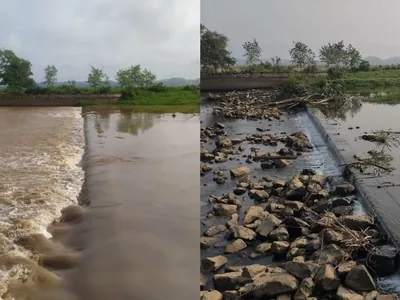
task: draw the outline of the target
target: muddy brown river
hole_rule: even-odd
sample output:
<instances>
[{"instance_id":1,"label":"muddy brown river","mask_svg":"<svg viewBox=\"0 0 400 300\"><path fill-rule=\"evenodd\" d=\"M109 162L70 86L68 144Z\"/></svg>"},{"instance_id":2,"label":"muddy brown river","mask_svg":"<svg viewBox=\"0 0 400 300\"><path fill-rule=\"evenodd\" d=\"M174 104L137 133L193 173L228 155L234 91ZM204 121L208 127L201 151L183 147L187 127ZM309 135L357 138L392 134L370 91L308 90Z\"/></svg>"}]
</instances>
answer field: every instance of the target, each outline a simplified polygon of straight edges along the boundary
<instances>
[{"instance_id":1,"label":"muddy brown river","mask_svg":"<svg viewBox=\"0 0 400 300\"><path fill-rule=\"evenodd\" d=\"M0 115L0 198L0 226L5 242L0 245L1 255L9 254L32 258L30 252L16 244L16 236L31 233L42 233L49 236L46 227L54 218L59 216L61 208L76 202L84 178L85 200L88 204L86 218L72 229L72 243L82 256L79 267L58 273L64 280L68 298L89 300L114 299L188 299L198 291L199 248L198 244L199 228L198 224L199 210L199 116L192 114L157 114L115 110L81 111L77 108L0 108ZM0 272L1 294L7 291L9 282L14 278L23 277L25 268L16 264L13 269L2 267ZM86 152L81 165L79 163L86 143Z\"/></svg>"}]
</instances>

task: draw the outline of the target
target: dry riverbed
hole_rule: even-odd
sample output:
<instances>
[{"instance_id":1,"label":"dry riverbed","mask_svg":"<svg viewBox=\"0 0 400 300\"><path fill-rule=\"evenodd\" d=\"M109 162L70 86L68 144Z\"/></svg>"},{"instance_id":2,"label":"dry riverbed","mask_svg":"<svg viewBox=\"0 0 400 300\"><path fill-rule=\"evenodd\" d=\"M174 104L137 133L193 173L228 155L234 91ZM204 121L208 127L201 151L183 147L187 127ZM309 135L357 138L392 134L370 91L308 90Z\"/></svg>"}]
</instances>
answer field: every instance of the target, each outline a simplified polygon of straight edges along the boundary
<instances>
[{"instance_id":1,"label":"dry riverbed","mask_svg":"<svg viewBox=\"0 0 400 300\"><path fill-rule=\"evenodd\" d=\"M290 123L290 116L278 109L264 104L274 98L267 92L259 92L255 95L245 93L232 93L214 102L214 114L225 118L205 125L201 131L202 150L200 158L203 189L213 194L202 193L203 201L209 203L203 208L202 223L203 232L200 241L202 256L201 266L200 295L202 300L265 299L398 299L395 294L384 295L377 291L376 278L394 273L397 269L396 259L397 251L379 231L372 217L367 215L354 215L355 187L348 183L307 168L299 170L299 162L315 149L308 137L302 132L289 132L290 125L285 127L281 123ZM232 119L247 119L256 130L251 133L242 134L229 130Z\"/></svg>"}]
</instances>

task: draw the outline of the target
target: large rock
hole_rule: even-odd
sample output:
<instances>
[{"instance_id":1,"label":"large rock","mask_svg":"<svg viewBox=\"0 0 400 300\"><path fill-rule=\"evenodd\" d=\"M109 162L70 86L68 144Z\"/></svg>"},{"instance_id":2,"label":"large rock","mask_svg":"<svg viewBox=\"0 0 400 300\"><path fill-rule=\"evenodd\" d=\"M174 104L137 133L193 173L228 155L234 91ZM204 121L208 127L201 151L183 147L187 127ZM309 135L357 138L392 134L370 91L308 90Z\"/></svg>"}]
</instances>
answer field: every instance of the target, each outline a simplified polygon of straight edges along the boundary
<instances>
[{"instance_id":1,"label":"large rock","mask_svg":"<svg viewBox=\"0 0 400 300\"><path fill-rule=\"evenodd\" d=\"M200 240L200 248L203 249L207 249L213 246L219 239L220 238L212 237L201 237Z\"/></svg>"},{"instance_id":2,"label":"large rock","mask_svg":"<svg viewBox=\"0 0 400 300\"><path fill-rule=\"evenodd\" d=\"M220 216L229 216L236 213L238 209L237 205L229 204L225 204L217 203L213 205L213 208L216 214Z\"/></svg>"},{"instance_id":3,"label":"large rock","mask_svg":"<svg viewBox=\"0 0 400 300\"><path fill-rule=\"evenodd\" d=\"M216 141L216 144L217 148L231 148L232 146L232 142L229 138L222 136L223 137L219 137Z\"/></svg>"},{"instance_id":4,"label":"large rock","mask_svg":"<svg viewBox=\"0 0 400 300\"><path fill-rule=\"evenodd\" d=\"M313 278L306 278L301 281L299 288L295 294L294 296L294 300L306 300L312 295L315 285L312 279Z\"/></svg>"},{"instance_id":5,"label":"large rock","mask_svg":"<svg viewBox=\"0 0 400 300\"><path fill-rule=\"evenodd\" d=\"M289 234L287 230L284 226L279 226L279 227L275 229L269 234L269 238L274 241L287 241L289 238Z\"/></svg>"},{"instance_id":6,"label":"large rock","mask_svg":"<svg viewBox=\"0 0 400 300\"><path fill-rule=\"evenodd\" d=\"M281 255L285 254L288 250L290 245L290 243L286 241L274 241L271 246L271 247L270 251L275 254L277 255Z\"/></svg>"},{"instance_id":7,"label":"large rock","mask_svg":"<svg viewBox=\"0 0 400 300\"><path fill-rule=\"evenodd\" d=\"M397 264L396 262L397 252L396 248L390 245L385 245L381 246L378 246L372 249L368 259L368 266L374 270L377 276L387 276L397 271Z\"/></svg>"},{"instance_id":8,"label":"large rock","mask_svg":"<svg viewBox=\"0 0 400 300\"><path fill-rule=\"evenodd\" d=\"M225 252L228 253L235 253L240 251L246 248L247 246L247 245L242 239L238 239L236 240L227 246Z\"/></svg>"},{"instance_id":9,"label":"large rock","mask_svg":"<svg viewBox=\"0 0 400 300\"><path fill-rule=\"evenodd\" d=\"M263 190L259 190L253 189L249 191L249 197L257 201L264 201L268 199L269 198L269 194L265 191Z\"/></svg>"},{"instance_id":10,"label":"large rock","mask_svg":"<svg viewBox=\"0 0 400 300\"><path fill-rule=\"evenodd\" d=\"M256 228L256 232L260 235L264 237L266 237L273 231L275 227L281 223L281 221L276 217L272 214L270 215L261 221L260 225Z\"/></svg>"},{"instance_id":11,"label":"large rock","mask_svg":"<svg viewBox=\"0 0 400 300\"><path fill-rule=\"evenodd\" d=\"M213 291L208 291L204 292L201 298L201 300L222 300L223 298L223 296L219 291L215 290L211 290Z\"/></svg>"},{"instance_id":12,"label":"large rock","mask_svg":"<svg viewBox=\"0 0 400 300\"><path fill-rule=\"evenodd\" d=\"M248 210L244 218L244 224L248 224L252 223L256 220L264 216L264 210L262 207L258 206L251 206Z\"/></svg>"},{"instance_id":13,"label":"large rock","mask_svg":"<svg viewBox=\"0 0 400 300\"><path fill-rule=\"evenodd\" d=\"M325 264L325 265L320 266L316 274L314 279L316 286L319 291L330 291L335 290L339 287L340 283L340 279L337 276L335 270L333 266L329 264Z\"/></svg>"},{"instance_id":14,"label":"large rock","mask_svg":"<svg viewBox=\"0 0 400 300\"><path fill-rule=\"evenodd\" d=\"M204 236L205 236L209 237L214 236L228 229L227 228L225 225L215 225L210 227L204 232Z\"/></svg>"},{"instance_id":15,"label":"large rock","mask_svg":"<svg viewBox=\"0 0 400 300\"><path fill-rule=\"evenodd\" d=\"M213 281L215 286L218 290L222 292L228 290L235 290L242 282L242 271L237 271L235 272L231 272L219 274L215 274L213 278Z\"/></svg>"},{"instance_id":16,"label":"large rock","mask_svg":"<svg viewBox=\"0 0 400 300\"><path fill-rule=\"evenodd\" d=\"M251 169L250 168L245 166L243 166L239 167L230 169L230 173L233 178L239 177L250 174L251 173Z\"/></svg>"},{"instance_id":17,"label":"large rock","mask_svg":"<svg viewBox=\"0 0 400 300\"><path fill-rule=\"evenodd\" d=\"M376 289L376 287L373 279L364 265L358 265L354 267L353 267L347 275L345 280L345 284L352 289L358 292L368 292Z\"/></svg>"},{"instance_id":18,"label":"large rock","mask_svg":"<svg viewBox=\"0 0 400 300\"><path fill-rule=\"evenodd\" d=\"M250 279L253 280L259 275L265 272L267 268L265 265L255 264L251 265L249 265L243 268L242 275L242 276Z\"/></svg>"},{"instance_id":19,"label":"large rock","mask_svg":"<svg viewBox=\"0 0 400 300\"><path fill-rule=\"evenodd\" d=\"M367 215L357 215L359 216L354 215L351 215L347 216L343 216L342 221L342 223L350 229L355 230L364 230L368 228L373 226L373 218Z\"/></svg>"},{"instance_id":20,"label":"large rock","mask_svg":"<svg viewBox=\"0 0 400 300\"><path fill-rule=\"evenodd\" d=\"M342 262L345 256L345 253L343 249L338 246L334 244L332 244L325 247L321 250L319 250L315 252L311 255L311 260L313 260L317 261L321 264L331 264L335 266Z\"/></svg>"},{"instance_id":21,"label":"large rock","mask_svg":"<svg viewBox=\"0 0 400 300\"><path fill-rule=\"evenodd\" d=\"M205 258L202 261L202 267L204 271L215 271L219 269L224 265L227 263L227 258L221 255L219 255L217 256Z\"/></svg>"},{"instance_id":22,"label":"large rock","mask_svg":"<svg viewBox=\"0 0 400 300\"><path fill-rule=\"evenodd\" d=\"M249 228L247 228L243 226L236 226L238 227L233 227L230 229L233 234L234 237L238 239L240 238L241 239L245 240L250 241L255 239L257 235L256 232L255 232Z\"/></svg>"},{"instance_id":23,"label":"large rock","mask_svg":"<svg viewBox=\"0 0 400 300\"><path fill-rule=\"evenodd\" d=\"M339 286L339 287L337 290L336 296L338 300L363 300L364 298L363 296L359 294L352 290L348 289L343 286Z\"/></svg>"},{"instance_id":24,"label":"large rock","mask_svg":"<svg viewBox=\"0 0 400 300\"><path fill-rule=\"evenodd\" d=\"M265 297L273 297L278 295L287 293L291 293L297 290L299 284L298 283L297 279L293 276L289 274L279 273L275 273L271 274L267 274L266 276L260 277L255 280L253 284L253 289L252 293L255 299L259 299Z\"/></svg>"},{"instance_id":25,"label":"large rock","mask_svg":"<svg viewBox=\"0 0 400 300\"><path fill-rule=\"evenodd\" d=\"M300 279L304 279L308 277L314 278L315 275L319 267L320 266L316 263L310 261L308 262L298 262L290 261L285 264L285 269L291 274Z\"/></svg>"},{"instance_id":26,"label":"large rock","mask_svg":"<svg viewBox=\"0 0 400 300\"><path fill-rule=\"evenodd\" d=\"M355 188L352 184L346 183L348 184L345 184L337 186L336 187L331 193L332 196L336 196L343 197L348 196L354 193L355 193Z\"/></svg>"}]
</instances>

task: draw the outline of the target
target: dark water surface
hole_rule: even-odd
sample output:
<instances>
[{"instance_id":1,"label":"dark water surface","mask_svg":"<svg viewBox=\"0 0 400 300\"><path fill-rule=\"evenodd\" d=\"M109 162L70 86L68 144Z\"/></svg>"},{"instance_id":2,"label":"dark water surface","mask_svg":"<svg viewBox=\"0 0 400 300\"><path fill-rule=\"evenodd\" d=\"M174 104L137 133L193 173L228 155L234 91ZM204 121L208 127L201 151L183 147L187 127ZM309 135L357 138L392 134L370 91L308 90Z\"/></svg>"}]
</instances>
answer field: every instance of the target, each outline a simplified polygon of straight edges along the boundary
<instances>
[{"instance_id":1,"label":"dark water surface","mask_svg":"<svg viewBox=\"0 0 400 300\"><path fill-rule=\"evenodd\" d=\"M198 223L199 209L199 116L191 114L178 114L174 117L169 114L138 113L102 110L84 112L87 149L84 165L86 173L86 198L89 202L87 219L76 228L75 240L83 249L82 265L67 276L70 287L81 300L124 299L146 300L177 299L190 299L198 290L199 249L198 245L199 229Z\"/></svg>"}]
</instances>

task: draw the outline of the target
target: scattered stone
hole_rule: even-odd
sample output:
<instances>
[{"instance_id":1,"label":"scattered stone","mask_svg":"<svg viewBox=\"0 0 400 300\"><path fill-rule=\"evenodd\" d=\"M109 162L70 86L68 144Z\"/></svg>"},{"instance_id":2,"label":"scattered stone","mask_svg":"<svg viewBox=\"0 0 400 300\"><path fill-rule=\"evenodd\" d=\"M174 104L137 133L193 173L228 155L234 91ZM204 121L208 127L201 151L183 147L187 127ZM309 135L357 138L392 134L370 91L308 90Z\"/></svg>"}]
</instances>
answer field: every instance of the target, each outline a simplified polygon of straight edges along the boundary
<instances>
[{"instance_id":1,"label":"scattered stone","mask_svg":"<svg viewBox=\"0 0 400 300\"><path fill-rule=\"evenodd\" d=\"M337 290L336 296L338 300L363 300L364 298L363 296L359 294L352 290L348 289L343 286L339 286L339 287Z\"/></svg>"},{"instance_id":2,"label":"scattered stone","mask_svg":"<svg viewBox=\"0 0 400 300\"><path fill-rule=\"evenodd\" d=\"M354 267L353 267L347 275L345 280L345 284L352 289L358 292L368 292L376 289L376 287L373 279L364 265L358 265Z\"/></svg>"},{"instance_id":3,"label":"scattered stone","mask_svg":"<svg viewBox=\"0 0 400 300\"><path fill-rule=\"evenodd\" d=\"M312 279L312 278L309 277L302 280L298 289L294 296L294 300L307 300L309 296L311 296L313 292L315 285Z\"/></svg>"},{"instance_id":4,"label":"scattered stone","mask_svg":"<svg viewBox=\"0 0 400 300\"><path fill-rule=\"evenodd\" d=\"M276 159L274 162L275 167L278 168L284 168L289 166L292 162L291 160L285 159Z\"/></svg>"},{"instance_id":5,"label":"scattered stone","mask_svg":"<svg viewBox=\"0 0 400 300\"><path fill-rule=\"evenodd\" d=\"M253 281L256 277L258 275L265 272L267 268L265 265L255 264L251 265L250 265L243 268L242 275L244 277L249 278Z\"/></svg>"},{"instance_id":6,"label":"scattered stone","mask_svg":"<svg viewBox=\"0 0 400 300\"><path fill-rule=\"evenodd\" d=\"M250 168L245 166L243 166L239 167L230 169L230 171L231 177L235 178L240 177L245 175L249 175L251 173L251 169Z\"/></svg>"},{"instance_id":7,"label":"scattered stone","mask_svg":"<svg viewBox=\"0 0 400 300\"><path fill-rule=\"evenodd\" d=\"M373 226L373 218L367 215L360 215L358 216L344 216L342 219L343 224L350 229L355 230L364 230L368 228Z\"/></svg>"},{"instance_id":8,"label":"scattered stone","mask_svg":"<svg viewBox=\"0 0 400 300\"><path fill-rule=\"evenodd\" d=\"M350 271L357 263L354 261L348 261L346 262L340 263L337 268L337 272L340 278L345 278Z\"/></svg>"},{"instance_id":9,"label":"scattered stone","mask_svg":"<svg viewBox=\"0 0 400 300\"><path fill-rule=\"evenodd\" d=\"M236 239L241 239L249 241L253 240L256 238L257 234L252 230L243 226L238 226L230 229Z\"/></svg>"},{"instance_id":10,"label":"scattered stone","mask_svg":"<svg viewBox=\"0 0 400 300\"><path fill-rule=\"evenodd\" d=\"M255 189L251 190L250 189L249 194L250 198L255 200L258 201L264 201L268 199L269 198L269 194L266 191L262 190L253 190Z\"/></svg>"},{"instance_id":11,"label":"scattered stone","mask_svg":"<svg viewBox=\"0 0 400 300\"><path fill-rule=\"evenodd\" d=\"M227 263L227 258L221 255L217 255L219 256L209 257L202 260L202 267L204 271L215 271L217 270Z\"/></svg>"},{"instance_id":12,"label":"scattered stone","mask_svg":"<svg viewBox=\"0 0 400 300\"><path fill-rule=\"evenodd\" d=\"M286 253L290 245L289 242L283 241L274 241L271 246L271 247L270 251L275 254L278 255L282 255Z\"/></svg>"},{"instance_id":13,"label":"scattered stone","mask_svg":"<svg viewBox=\"0 0 400 300\"><path fill-rule=\"evenodd\" d=\"M211 290L213 291L208 291L203 294L201 298L201 300L222 300L223 298L223 296L219 291L215 290Z\"/></svg>"},{"instance_id":14,"label":"scattered stone","mask_svg":"<svg viewBox=\"0 0 400 300\"><path fill-rule=\"evenodd\" d=\"M236 213L238 209L238 205L228 204L217 203L213 205L213 208L216 214L220 216L229 216Z\"/></svg>"},{"instance_id":15,"label":"scattered stone","mask_svg":"<svg viewBox=\"0 0 400 300\"><path fill-rule=\"evenodd\" d=\"M204 232L204 236L211 237L216 235L226 230L228 228L224 225L215 225L210 227Z\"/></svg>"},{"instance_id":16,"label":"scattered stone","mask_svg":"<svg viewBox=\"0 0 400 300\"><path fill-rule=\"evenodd\" d=\"M230 272L219 274L215 274L213 278L213 281L215 286L219 291L223 292L227 290L235 290L241 282L242 280L242 271L238 271L234 272Z\"/></svg>"},{"instance_id":17,"label":"scattered stone","mask_svg":"<svg viewBox=\"0 0 400 300\"><path fill-rule=\"evenodd\" d=\"M330 291L335 290L339 287L340 283L340 279L336 276L336 274L335 270L333 266L329 264L325 264L325 265L320 266L314 278L317 289L324 291Z\"/></svg>"},{"instance_id":18,"label":"scattered stone","mask_svg":"<svg viewBox=\"0 0 400 300\"><path fill-rule=\"evenodd\" d=\"M293 275L297 278L300 279L304 279L308 277L314 278L315 275L319 267L320 266L316 263L309 261L311 262L298 262L290 261L285 264L285 268L289 273Z\"/></svg>"},{"instance_id":19,"label":"scattered stone","mask_svg":"<svg viewBox=\"0 0 400 300\"><path fill-rule=\"evenodd\" d=\"M269 238L274 241L287 241L289 238L289 234L287 230L284 226L279 226L279 227L275 229L269 234Z\"/></svg>"},{"instance_id":20,"label":"scattered stone","mask_svg":"<svg viewBox=\"0 0 400 300\"><path fill-rule=\"evenodd\" d=\"M342 262L345 256L345 253L343 249L338 246L334 244L330 244L322 249L322 250L317 251L312 254L311 259L317 261L321 264L330 264L335 266Z\"/></svg>"},{"instance_id":21,"label":"scattered stone","mask_svg":"<svg viewBox=\"0 0 400 300\"><path fill-rule=\"evenodd\" d=\"M201 237L200 240L200 248L203 249L207 249L213 246L219 239L220 238L212 237Z\"/></svg>"},{"instance_id":22,"label":"scattered stone","mask_svg":"<svg viewBox=\"0 0 400 300\"><path fill-rule=\"evenodd\" d=\"M237 239L232 243L227 246L225 252L228 253L235 253L240 251L246 248L247 246L247 244L241 239Z\"/></svg>"},{"instance_id":23,"label":"scattered stone","mask_svg":"<svg viewBox=\"0 0 400 300\"><path fill-rule=\"evenodd\" d=\"M272 214L268 216L268 217L261 221L260 225L256 228L256 232L260 235L264 237L267 237L273 231L275 227L281 223L281 221L273 215Z\"/></svg>"},{"instance_id":24,"label":"scattered stone","mask_svg":"<svg viewBox=\"0 0 400 300\"><path fill-rule=\"evenodd\" d=\"M282 294L295 292L298 288L298 282L296 278L289 274L285 274L276 273L258 278L253 282L253 290L252 295L253 293L254 298L259 299L265 297L273 297Z\"/></svg>"}]
</instances>

